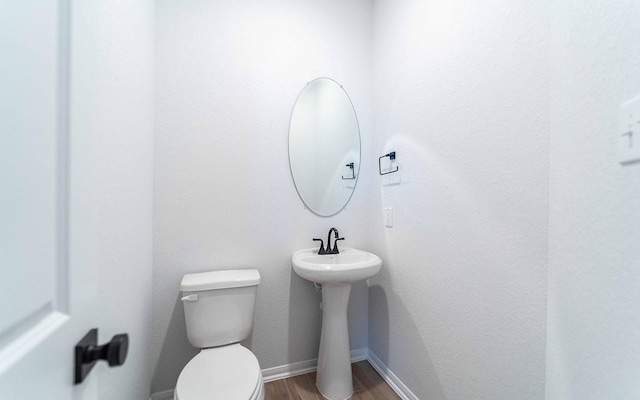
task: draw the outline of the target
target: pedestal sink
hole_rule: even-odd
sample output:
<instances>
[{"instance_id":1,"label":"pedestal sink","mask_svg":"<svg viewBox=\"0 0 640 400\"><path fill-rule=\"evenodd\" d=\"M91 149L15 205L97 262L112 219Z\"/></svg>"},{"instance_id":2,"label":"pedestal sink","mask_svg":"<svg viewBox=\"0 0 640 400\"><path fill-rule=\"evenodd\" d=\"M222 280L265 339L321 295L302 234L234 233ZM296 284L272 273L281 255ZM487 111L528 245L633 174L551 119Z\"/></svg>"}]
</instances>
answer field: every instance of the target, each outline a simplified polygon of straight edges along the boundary
<instances>
[{"instance_id":1,"label":"pedestal sink","mask_svg":"<svg viewBox=\"0 0 640 400\"><path fill-rule=\"evenodd\" d=\"M333 400L346 400L353 394L349 340L347 317L347 308L352 283L370 278L380 271L382 262L378 256L368 252L350 248L342 248L339 254L318 255L318 249L306 249L295 252L292 257L292 262L294 270L298 275L307 280L322 284L323 316L316 385L325 398Z\"/></svg>"}]
</instances>

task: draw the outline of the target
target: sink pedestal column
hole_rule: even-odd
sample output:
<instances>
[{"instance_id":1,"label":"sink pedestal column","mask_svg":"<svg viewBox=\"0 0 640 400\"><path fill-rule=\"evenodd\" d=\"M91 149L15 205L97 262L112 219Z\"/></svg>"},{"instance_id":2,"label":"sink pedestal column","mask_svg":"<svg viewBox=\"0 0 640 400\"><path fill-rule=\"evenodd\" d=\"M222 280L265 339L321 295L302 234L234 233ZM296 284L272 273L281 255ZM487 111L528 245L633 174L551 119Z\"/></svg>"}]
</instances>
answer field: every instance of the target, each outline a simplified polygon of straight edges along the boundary
<instances>
[{"instance_id":1,"label":"sink pedestal column","mask_svg":"<svg viewBox=\"0 0 640 400\"><path fill-rule=\"evenodd\" d=\"M344 400L349 398L353 393L350 350L348 329L347 314L351 284L322 284L323 315L316 384L323 396L332 400Z\"/></svg>"}]
</instances>

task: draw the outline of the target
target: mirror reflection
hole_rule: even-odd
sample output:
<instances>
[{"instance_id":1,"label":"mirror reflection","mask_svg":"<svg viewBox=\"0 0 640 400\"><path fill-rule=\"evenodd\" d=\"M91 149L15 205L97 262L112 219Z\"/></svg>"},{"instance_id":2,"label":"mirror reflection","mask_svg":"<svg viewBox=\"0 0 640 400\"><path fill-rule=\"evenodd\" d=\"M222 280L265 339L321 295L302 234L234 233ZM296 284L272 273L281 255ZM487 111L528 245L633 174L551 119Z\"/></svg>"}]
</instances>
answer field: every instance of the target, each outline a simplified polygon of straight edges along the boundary
<instances>
[{"instance_id":1,"label":"mirror reflection","mask_svg":"<svg viewBox=\"0 0 640 400\"><path fill-rule=\"evenodd\" d=\"M348 95L338 83L329 78L317 78L307 84L298 97L292 113L289 134L289 157L292 176L300 198L311 211L321 216L330 216L336 214L346 206L355 188L360 168L360 135L356 114Z\"/></svg>"}]
</instances>

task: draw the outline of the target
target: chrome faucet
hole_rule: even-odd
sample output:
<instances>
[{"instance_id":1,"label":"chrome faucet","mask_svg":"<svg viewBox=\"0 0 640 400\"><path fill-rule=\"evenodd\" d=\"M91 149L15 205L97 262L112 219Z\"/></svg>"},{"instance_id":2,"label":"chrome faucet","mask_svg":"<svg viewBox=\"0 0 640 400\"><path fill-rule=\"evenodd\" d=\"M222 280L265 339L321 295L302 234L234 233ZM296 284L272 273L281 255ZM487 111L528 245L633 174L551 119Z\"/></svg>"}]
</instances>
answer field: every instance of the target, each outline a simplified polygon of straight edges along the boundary
<instances>
[{"instance_id":1,"label":"chrome faucet","mask_svg":"<svg viewBox=\"0 0 640 400\"><path fill-rule=\"evenodd\" d=\"M320 241L321 243L318 253L319 255L334 254L339 254L339 250L337 244L338 240L345 240L339 236L338 230L333 226L329 231L328 235L326 248L324 247L324 243L322 239L314 238L313 241ZM334 245L331 249L331 237L333 232L334 234Z\"/></svg>"}]
</instances>

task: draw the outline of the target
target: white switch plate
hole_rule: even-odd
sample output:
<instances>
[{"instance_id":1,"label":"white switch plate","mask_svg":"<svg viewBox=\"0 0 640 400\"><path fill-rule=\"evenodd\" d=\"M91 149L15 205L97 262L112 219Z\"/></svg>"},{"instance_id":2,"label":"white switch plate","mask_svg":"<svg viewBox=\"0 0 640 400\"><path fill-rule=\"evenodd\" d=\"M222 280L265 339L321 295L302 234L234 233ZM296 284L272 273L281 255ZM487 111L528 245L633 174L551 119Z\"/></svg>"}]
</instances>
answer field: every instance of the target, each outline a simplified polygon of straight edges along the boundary
<instances>
[{"instance_id":1,"label":"white switch plate","mask_svg":"<svg viewBox=\"0 0 640 400\"><path fill-rule=\"evenodd\" d=\"M387 227L393 227L393 209L391 208L385 208L384 211L384 225Z\"/></svg>"},{"instance_id":2,"label":"white switch plate","mask_svg":"<svg viewBox=\"0 0 640 400\"><path fill-rule=\"evenodd\" d=\"M630 163L636 161L640 161L640 95L620 105L619 113L618 146L618 158L620 163Z\"/></svg>"}]
</instances>

